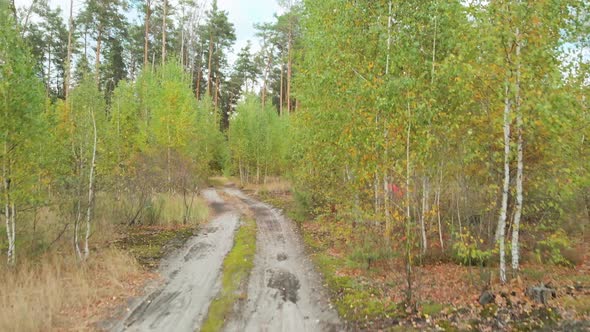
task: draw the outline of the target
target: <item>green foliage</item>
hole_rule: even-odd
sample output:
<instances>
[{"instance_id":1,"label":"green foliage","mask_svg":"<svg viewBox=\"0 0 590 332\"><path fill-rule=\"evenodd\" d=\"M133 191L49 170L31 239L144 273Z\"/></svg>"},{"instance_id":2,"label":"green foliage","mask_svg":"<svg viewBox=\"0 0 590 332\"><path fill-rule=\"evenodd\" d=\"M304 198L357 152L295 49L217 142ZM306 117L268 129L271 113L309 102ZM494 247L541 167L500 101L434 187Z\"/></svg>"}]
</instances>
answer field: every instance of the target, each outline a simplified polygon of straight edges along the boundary
<instances>
[{"instance_id":1,"label":"green foliage","mask_svg":"<svg viewBox=\"0 0 590 332\"><path fill-rule=\"evenodd\" d=\"M20 247L22 242L16 235L12 236L21 225L21 214L23 210L35 208L39 205L44 193L40 189L39 180L42 176L45 158L41 157L47 142L43 136L47 128L46 118L43 113L44 100L42 86L33 69L34 65L28 48L21 39L17 28L9 12L0 9L0 209L5 220L7 232L3 234L8 235L9 241ZM14 253L10 251L9 262L14 262ZM0 247L4 247L5 236L0 239Z\"/></svg>"},{"instance_id":2,"label":"green foliage","mask_svg":"<svg viewBox=\"0 0 590 332\"><path fill-rule=\"evenodd\" d=\"M369 235L364 236L361 243L359 244L352 245L350 257L352 261L360 264L365 269L371 269L373 263L377 262L379 260L389 260L399 255L395 252L394 252L391 246L383 246L380 238Z\"/></svg>"},{"instance_id":3,"label":"green foliage","mask_svg":"<svg viewBox=\"0 0 590 332\"><path fill-rule=\"evenodd\" d=\"M568 266L572 266L572 262L565 258L563 254L563 250L571 248L571 243L569 238L565 231L560 229L555 232L551 234L544 240L538 241L537 244L536 253L543 262L547 262L551 264Z\"/></svg>"},{"instance_id":4,"label":"green foliage","mask_svg":"<svg viewBox=\"0 0 590 332\"><path fill-rule=\"evenodd\" d=\"M358 323L367 323L378 317L394 318L402 314L399 307L394 303L387 301L379 289L374 288L367 282L360 282L351 277L339 275L336 271L346 263L343 260L325 253L320 253L315 255L313 259L324 277L327 284L333 295L333 300L339 315L345 319Z\"/></svg>"},{"instance_id":5,"label":"green foliage","mask_svg":"<svg viewBox=\"0 0 590 332\"><path fill-rule=\"evenodd\" d=\"M459 241L453 244L453 254L454 258L458 263L469 266L486 266L494 255L494 250L484 250L480 249L480 246L484 241L469 234L464 234Z\"/></svg>"},{"instance_id":6,"label":"green foliage","mask_svg":"<svg viewBox=\"0 0 590 332\"><path fill-rule=\"evenodd\" d=\"M258 98L253 96L247 96L245 100L237 106L235 115L230 121L230 127L228 133L228 141L231 157L230 167L234 173L238 173L242 182L247 183L253 182L260 183L265 180L267 176L284 174L286 172L289 141L289 118L285 116L280 117L272 107L263 107Z\"/></svg>"}]
</instances>

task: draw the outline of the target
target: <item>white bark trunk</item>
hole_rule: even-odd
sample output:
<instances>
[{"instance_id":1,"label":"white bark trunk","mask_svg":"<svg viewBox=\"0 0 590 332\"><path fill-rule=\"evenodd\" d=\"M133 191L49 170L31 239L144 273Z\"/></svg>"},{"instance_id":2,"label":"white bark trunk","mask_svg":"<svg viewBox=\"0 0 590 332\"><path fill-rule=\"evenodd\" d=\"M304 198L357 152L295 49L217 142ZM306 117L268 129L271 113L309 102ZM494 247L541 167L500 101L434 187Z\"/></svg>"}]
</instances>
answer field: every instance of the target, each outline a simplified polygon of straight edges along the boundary
<instances>
[{"instance_id":1,"label":"white bark trunk","mask_svg":"<svg viewBox=\"0 0 590 332\"><path fill-rule=\"evenodd\" d=\"M507 215L507 209L510 178L510 143L511 121L511 102L509 94L509 83L507 80L505 88L505 93L504 126L504 175L501 208L498 223L498 229L497 233L498 237L500 254L500 279L502 283L506 282L505 244L505 230Z\"/></svg>"},{"instance_id":2,"label":"white bark trunk","mask_svg":"<svg viewBox=\"0 0 590 332\"><path fill-rule=\"evenodd\" d=\"M443 249L444 251L444 244L442 230L441 216L440 205L440 199L442 188L442 183L443 179L442 172L442 166L441 166L439 182L436 195L436 203L437 215L438 225L439 239L442 251Z\"/></svg>"},{"instance_id":3,"label":"white bark trunk","mask_svg":"<svg viewBox=\"0 0 590 332\"><path fill-rule=\"evenodd\" d=\"M14 206L11 202L10 191L10 176L8 152L8 135L6 135L6 140L4 143L4 153L2 175L3 179L4 191L4 211L8 244L7 253L7 262L10 266L14 264L14 251L15 247L14 243L15 239L15 222L13 214L14 212Z\"/></svg>"},{"instance_id":4,"label":"white bark trunk","mask_svg":"<svg viewBox=\"0 0 590 332\"><path fill-rule=\"evenodd\" d=\"M519 236L520 222L522 213L523 201L523 174L524 170L523 151L523 121L521 105L520 88L521 73L520 62L520 53L521 49L520 42L519 30L517 27L516 32L517 43L516 41L516 56L517 66L515 92L515 105L517 133L517 164L516 187L516 202L511 244L512 267L515 271L519 269Z\"/></svg>"},{"instance_id":5,"label":"white bark trunk","mask_svg":"<svg viewBox=\"0 0 590 332\"><path fill-rule=\"evenodd\" d=\"M427 239L425 226L428 207L428 195L429 197L427 179L425 176L423 179L422 202L422 211L420 221L420 225L422 241L422 251L423 255L426 251L427 247Z\"/></svg>"},{"instance_id":6,"label":"white bark trunk","mask_svg":"<svg viewBox=\"0 0 590 332\"><path fill-rule=\"evenodd\" d=\"M16 209L15 204L13 201L11 204L11 240L9 246L11 254L9 258L9 264L14 265L16 260L16 248L15 244L16 238Z\"/></svg>"},{"instance_id":7,"label":"white bark trunk","mask_svg":"<svg viewBox=\"0 0 590 332\"><path fill-rule=\"evenodd\" d=\"M96 165L96 161L97 143L98 138L95 115L93 110L91 110L90 114L93 126L93 131L94 135L93 146L92 158L90 166L89 175L88 203L86 217L86 231L85 238L84 255L84 259L87 259L89 255L89 239L91 231L92 212L94 197L94 173Z\"/></svg>"}]
</instances>

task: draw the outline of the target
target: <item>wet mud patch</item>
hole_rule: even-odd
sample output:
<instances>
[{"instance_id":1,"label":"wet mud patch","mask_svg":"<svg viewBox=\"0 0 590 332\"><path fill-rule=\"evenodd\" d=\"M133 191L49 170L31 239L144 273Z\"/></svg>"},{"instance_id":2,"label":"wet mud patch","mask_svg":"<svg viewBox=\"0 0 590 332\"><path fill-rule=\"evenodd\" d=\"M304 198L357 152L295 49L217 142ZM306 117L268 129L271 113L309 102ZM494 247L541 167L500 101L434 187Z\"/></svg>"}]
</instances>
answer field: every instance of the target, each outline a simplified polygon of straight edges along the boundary
<instances>
[{"instance_id":1,"label":"wet mud patch","mask_svg":"<svg viewBox=\"0 0 590 332\"><path fill-rule=\"evenodd\" d=\"M206 228L205 227L203 234L205 235L217 232L219 228L217 227L211 226Z\"/></svg>"},{"instance_id":2,"label":"wet mud patch","mask_svg":"<svg viewBox=\"0 0 590 332\"><path fill-rule=\"evenodd\" d=\"M132 254L141 265L150 269L154 269L158 267L161 259L175 250L181 248L188 239L196 233L195 227L168 228L155 226L132 226L125 228L122 232L126 235L122 238L115 241L114 244L117 248L124 250Z\"/></svg>"},{"instance_id":3,"label":"wet mud patch","mask_svg":"<svg viewBox=\"0 0 590 332\"><path fill-rule=\"evenodd\" d=\"M288 256L284 253L281 253L277 254L277 260L280 261L284 261L288 259Z\"/></svg>"},{"instance_id":4,"label":"wet mud patch","mask_svg":"<svg viewBox=\"0 0 590 332\"><path fill-rule=\"evenodd\" d=\"M205 257L209 251L210 251L213 246L210 244L203 242L199 242L191 247L188 252L184 257L184 261L186 262L193 258L198 259Z\"/></svg>"},{"instance_id":5,"label":"wet mud patch","mask_svg":"<svg viewBox=\"0 0 590 332\"><path fill-rule=\"evenodd\" d=\"M211 203L210 204L211 208L213 209L215 214L222 214L222 213L230 211L224 202L213 202Z\"/></svg>"},{"instance_id":6,"label":"wet mud patch","mask_svg":"<svg viewBox=\"0 0 590 332\"><path fill-rule=\"evenodd\" d=\"M269 282L267 286L270 288L277 289L282 297L283 301L290 301L296 303L298 299L298 291L300 287L300 283L297 277L293 274L288 271L280 269L281 270L267 270L270 274Z\"/></svg>"}]
</instances>

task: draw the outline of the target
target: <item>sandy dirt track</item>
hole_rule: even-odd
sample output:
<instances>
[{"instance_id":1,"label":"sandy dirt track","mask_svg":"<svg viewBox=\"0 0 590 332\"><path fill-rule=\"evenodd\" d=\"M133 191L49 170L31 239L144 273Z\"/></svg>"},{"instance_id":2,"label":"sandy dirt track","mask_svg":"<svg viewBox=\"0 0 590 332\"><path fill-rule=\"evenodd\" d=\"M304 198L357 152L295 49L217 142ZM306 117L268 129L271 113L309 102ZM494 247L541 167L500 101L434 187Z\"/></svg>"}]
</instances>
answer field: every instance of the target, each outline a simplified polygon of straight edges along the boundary
<instances>
[{"instance_id":1,"label":"sandy dirt track","mask_svg":"<svg viewBox=\"0 0 590 332\"><path fill-rule=\"evenodd\" d=\"M224 188L225 195L232 196L226 203L213 188L205 190L203 195L218 214L199 234L188 240L182 248L164 260L159 271L164 279L163 284L153 285L147 291L147 295L134 301L128 314L114 324L110 331L198 331L206 316L209 305L220 290L222 262L233 245L235 231L239 224L240 211L246 208L251 211L257 221L257 249L254 261L254 266L247 284L247 299L236 305L234 314L226 322L224 331L285 331L342 331L343 327L336 312L331 306L328 295L311 261L306 257L303 244L293 222L283 217L279 210L249 197L236 188Z\"/></svg>"},{"instance_id":2,"label":"sandy dirt track","mask_svg":"<svg viewBox=\"0 0 590 332\"><path fill-rule=\"evenodd\" d=\"M225 208L224 203L215 190L209 189L204 191L203 195L208 201L220 214L214 219L196 236L188 240L182 248L163 261L159 272L165 280L163 285L154 285L147 295L134 304L130 313L111 330L116 331L194 331L196 326L200 326L207 313L210 302L217 294L220 288L220 277L223 260L233 245L234 234L239 221L239 213L233 210Z\"/></svg>"},{"instance_id":3,"label":"sandy dirt track","mask_svg":"<svg viewBox=\"0 0 590 332\"><path fill-rule=\"evenodd\" d=\"M283 217L279 210L251 198L236 189L226 188L226 193L241 199L253 212L257 222L257 249L254 267L250 277L247 290L248 300L226 326L226 331L324 331L341 331L342 326L335 310L331 306L328 295L321 282L321 278L315 270L313 264L305 254L301 238L293 222Z\"/></svg>"}]
</instances>

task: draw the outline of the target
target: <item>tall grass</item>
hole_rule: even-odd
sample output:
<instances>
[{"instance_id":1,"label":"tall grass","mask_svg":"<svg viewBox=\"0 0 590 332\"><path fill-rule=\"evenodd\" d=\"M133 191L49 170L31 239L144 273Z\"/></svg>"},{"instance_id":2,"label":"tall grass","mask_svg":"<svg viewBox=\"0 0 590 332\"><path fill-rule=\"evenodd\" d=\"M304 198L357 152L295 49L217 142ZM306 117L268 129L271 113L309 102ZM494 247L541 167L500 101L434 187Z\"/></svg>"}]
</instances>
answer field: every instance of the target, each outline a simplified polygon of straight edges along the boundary
<instances>
[{"instance_id":1,"label":"tall grass","mask_svg":"<svg viewBox=\"0 0 590 332\"><path fill-rule=\"evenodd\" d=\"M17 239L17 267L8 267L5 263L5 235L0 227L0 331L92 330L88 324L103 318L104 312L99 312L96 307L106 308L113 298L125 298L130 295L129 282L145 277L145 272L129 252L112 248L111 243L128 231L128 217L136 208L128 197L116 197L104 192L97 196L91 232L90 244L91 256L84 264L77 261L72 244L73 221L67 211L60 211L58 206L45 207L21 214L19 219ZM182 225L187 211L184 198L181 194L166 193L153 195L145 213L154 213L149 225L160 226ZM195 196L188 211L188 226L194 226L206 220L210 214L205 200ZM147 225L146 214L140 224Z\"/></svg>"},{"instance_id":2,"label":"tall grass","mask_svg":"<svg viewBox=\"0 0 590 332\"><path fill-rule=\"evenodd\" d=\"M209 215L208 205L204 200L196 196L184 198L181 194L173 194L167 193L165 194L158 194L154 196L153 201L156 201L160 208L159 219L156 224L165 226L178 225L184 223L184 218L186 214L188 218L187 223L191 225L197 225L206 221Z\"/></svg>"},{"instance_id":3,"label":"tall grass","mask_svg":"<svg viewBox=\"0 0 590 332\"><path fill-rule=\"evenodd\" d=\"M71 329L77 330L88 329L88 324L96 313L96 304L106 297L110 299L126 293L124 281L141 272L135 260L123 252L111 248L97 253L84 264L76 263L74 255L65 255L56 251L46 254L34 261L26 261L13 268L0 267L0 331L41 331Z\"/></svg>"}]
</instances>

